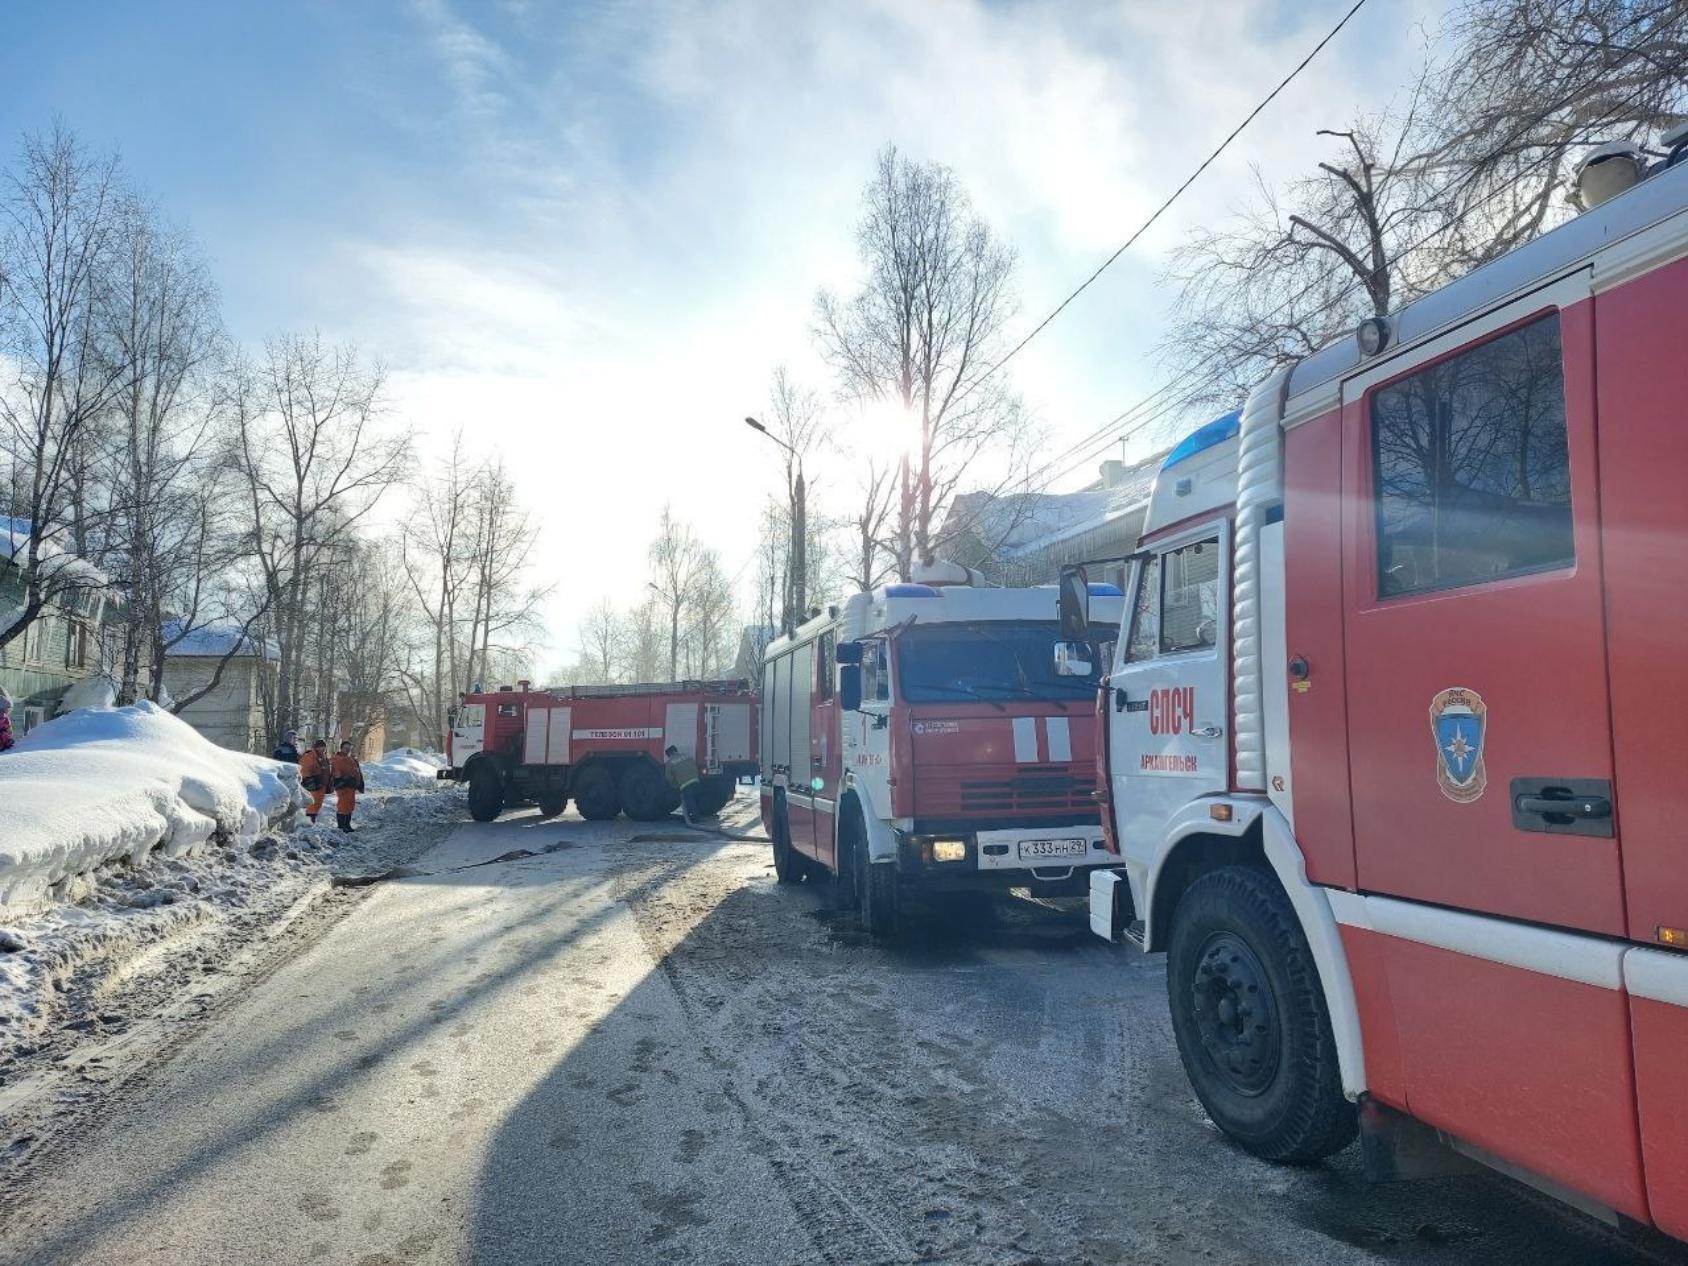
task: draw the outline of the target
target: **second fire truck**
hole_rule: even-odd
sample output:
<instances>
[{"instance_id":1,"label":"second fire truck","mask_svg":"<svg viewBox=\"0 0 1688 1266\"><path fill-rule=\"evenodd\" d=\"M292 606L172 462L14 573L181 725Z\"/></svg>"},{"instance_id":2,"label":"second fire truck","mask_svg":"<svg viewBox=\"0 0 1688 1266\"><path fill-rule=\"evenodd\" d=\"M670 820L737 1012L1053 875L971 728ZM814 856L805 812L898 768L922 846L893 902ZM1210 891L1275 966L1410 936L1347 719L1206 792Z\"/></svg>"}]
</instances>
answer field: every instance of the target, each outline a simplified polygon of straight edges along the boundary
<instances>
[{"instance_id":1,"label":"second fire truck","mask_svg":"<svg viewBox=\"0 0 1688 1266\"><path fill-rule=\"evenodd\" d=\"M1055 672L1049 656L1057 635L1055 589L976 588L964 583L899 583L855 595L767 647L762 693L762 808L781 882L797 882L809 873L830 873L873 935L894 931L904 892L1029 886L1041 892L1081 891L1089 868L1113 860L1104 850L1095 799L1095 726L1092 704L1099 670L1118 625L1121 601L1114 586L1094 586L1096 634ZM929 578L956 580L964 571L937 563Z\"/></svg>"}]
</instances>

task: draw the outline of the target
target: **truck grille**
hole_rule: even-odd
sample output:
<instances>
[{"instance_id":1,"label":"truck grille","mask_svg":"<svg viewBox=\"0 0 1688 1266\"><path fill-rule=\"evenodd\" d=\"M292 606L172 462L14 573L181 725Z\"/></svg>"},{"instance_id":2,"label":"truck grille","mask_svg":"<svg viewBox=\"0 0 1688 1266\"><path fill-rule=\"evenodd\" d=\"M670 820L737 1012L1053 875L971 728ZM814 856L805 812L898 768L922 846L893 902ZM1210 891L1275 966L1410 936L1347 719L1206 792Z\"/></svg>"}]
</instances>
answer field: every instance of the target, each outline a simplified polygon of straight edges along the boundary
<instances>
[{"instance_id":1,"label":"truck grille","mask_svg":"<svg viewBox=\"0 0 1688 1266\"><path fill-rule=\"evenodd\" d=\"M951 777L933 776L938 772L928 767L919 772L922 793L917 811L924 815L937 816L947 814L1015 816L1052 813L1091 815L1097 811L1091 794L1095 786L1094 774L1065 765L1016 765L1011 773L973 768L955 771Z\"/></svg>"}]
</instances>

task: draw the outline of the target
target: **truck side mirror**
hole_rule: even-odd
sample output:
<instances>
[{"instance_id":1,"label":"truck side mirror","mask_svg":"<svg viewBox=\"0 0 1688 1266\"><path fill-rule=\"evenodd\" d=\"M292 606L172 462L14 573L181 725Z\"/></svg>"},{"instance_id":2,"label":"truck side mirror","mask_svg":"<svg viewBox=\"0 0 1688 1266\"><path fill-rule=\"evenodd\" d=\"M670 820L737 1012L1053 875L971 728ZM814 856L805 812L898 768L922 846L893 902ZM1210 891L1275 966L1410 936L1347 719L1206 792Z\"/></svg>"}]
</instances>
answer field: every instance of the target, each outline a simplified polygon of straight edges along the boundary
<instances>
[{"instance_id":1,"label":"truck side mirror","mask_svg":"<svg viewBox=\"0 0 1688 1266\"><path fill-rule=\"evenodd\" d=\"M1058 612L1061 641L1069 643L1082 643L1088 639L1090 630L1089 609L1089 585L1087 573L1082 566L1065 566L1060 572L1058 590Z\"/></svg>"},{"instance_id":2,"label":"truck side mirror","mask_svg":"<svg viewBox=\"0 0 1688 1266\"><path fill-rule=\"evenodd\" d=\"M858 664L841 665L839 672L839 700L842 708L851 711L859 711L862 700L861 670Z\"/></svg>"},{"instance_id":3,"label":"truck side mirror","mask_svg":"<svg viewBox=\"0 0 1688 1266\"><path fill-rule=\"evenodd\" d=\"M857 665L862 662L864 649L862 643L858 641L844 641L836 645L835 656L838 665Z\"/></svg>"}]
</instances>

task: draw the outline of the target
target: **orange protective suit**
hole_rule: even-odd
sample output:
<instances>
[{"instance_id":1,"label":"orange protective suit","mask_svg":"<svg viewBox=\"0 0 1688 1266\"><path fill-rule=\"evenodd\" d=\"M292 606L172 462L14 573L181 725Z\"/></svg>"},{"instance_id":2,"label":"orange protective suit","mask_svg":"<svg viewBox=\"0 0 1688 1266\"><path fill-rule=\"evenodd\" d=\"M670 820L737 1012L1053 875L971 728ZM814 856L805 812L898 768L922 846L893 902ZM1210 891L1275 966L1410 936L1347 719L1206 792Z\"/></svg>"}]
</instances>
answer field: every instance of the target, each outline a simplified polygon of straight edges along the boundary
<instances>
[{"instance_id":1,"label":"orange protective suit","mask_svg":"<svg viewBox=\"0 0 1688 1266\"><path fill-rule=\"evenodd\" d=\"M355 809L357 792L363 788L363 779L359 762L350 754L336 752L330 760L330 783L336 791L336 812L349 818Z\"/></svg>"},{"instance_id":2,"label":"orange protective suit","mask_svg":"<svg viewBox=\"0 0 1688 1266\"><path fill-rule=\"evenodd\" d=\"M313 748L300 755L299 774L301 784L312 798L306 811L313 820L320 811L329 788L329 774L323 754Z\"/></svg>"}]
</instances>

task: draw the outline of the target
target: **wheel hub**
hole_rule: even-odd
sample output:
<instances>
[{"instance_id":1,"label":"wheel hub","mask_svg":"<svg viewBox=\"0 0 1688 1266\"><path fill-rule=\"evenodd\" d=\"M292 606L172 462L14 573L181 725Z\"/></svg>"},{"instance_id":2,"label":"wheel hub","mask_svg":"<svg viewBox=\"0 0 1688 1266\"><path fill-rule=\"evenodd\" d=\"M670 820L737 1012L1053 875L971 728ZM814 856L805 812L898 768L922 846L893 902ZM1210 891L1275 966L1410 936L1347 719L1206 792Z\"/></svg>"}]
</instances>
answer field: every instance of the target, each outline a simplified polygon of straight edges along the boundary
<instances>
[{"instance_id":1,"label":"wheel hub","mask_svg":"<svg viewBox=\"0 0 1688 1266\"><path fill-rule=\"evenodd\" d=\"M1252 1097L1263 1093L1274 1079L1278 1066L1281 1041L1278 1020L1266 972L1254 950L1236 934L1227 931L1214 933L1201 948L1192 985L1194 1019L1202 1046L1221 1079L1236 1093Z\"/></svg>"}]
</instances>

